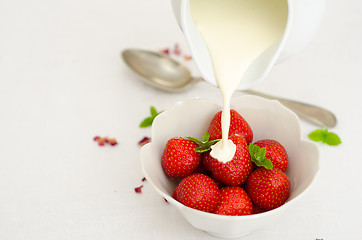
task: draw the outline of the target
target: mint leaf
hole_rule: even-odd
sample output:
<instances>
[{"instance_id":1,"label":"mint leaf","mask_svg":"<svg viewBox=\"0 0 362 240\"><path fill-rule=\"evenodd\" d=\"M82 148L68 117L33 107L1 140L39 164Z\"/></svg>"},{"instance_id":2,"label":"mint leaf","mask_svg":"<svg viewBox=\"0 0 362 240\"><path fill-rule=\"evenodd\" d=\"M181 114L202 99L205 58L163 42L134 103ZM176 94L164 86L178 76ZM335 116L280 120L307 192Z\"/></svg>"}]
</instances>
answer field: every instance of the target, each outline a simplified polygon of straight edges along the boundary
<instances>
[{"instance_id":1,"label":"mint leaf","mask_svg":"<svg viewBox=\"0 0 362 240\"><path fill-rule=\"evenodd\" d=\"M318 129L312 132L308 135L310 139L317 142L318 141L323 141L325 133L324 134L324 130L320 129Z\"/></svg>"},{"instance_id":2,"label":"mint leaf","mask_svg":"<svg viewBox=\"0 0 362 240\"><path fill-rule=\"evenodd\" d=\"M206 132L203 137L203 142L207 142L209 140L210 136L211 135L207 132Z\"/></svg>"},{"instance_id":3,"label":"mint leaf","mask_svg":"<svg viewBox=\"0 0 362 240\"><path fill-rule=\"evenodd\" d=\"M161 112L157 112L156 108L152 106L151 105L150 110L151 116L144 119L139 126L140 128L144 128L152 126L152 124L157 115L159 115L162 111Z\"/></svg>"},{"instance_id":4,"label":"mint leaf","mask_svg":"<svg viewBox=\"0 0 362 240\"><path fill-rule=\"evenodd\" d=\"M329 132L326 137L325 142L326 143L330 145L338 145L342 142L341 141L338 135L332 132Z\"/></svg>"},{"instance_id":5,"label":"mint leaf","mask_svg":"<svg viewBox=\"0 0 362 240\"><path fill-rule=\"evenodd\" d=\"M338 145L342 142L341 141L338 135L332 132L329 132L328 129L322 130L323 129L318 129L312 132L308 135L310 139L314 141L319 142L319 141L325 143L329 145L334 145L332 146Z\"/></svg>"},{"instance_id":6,"label":"mint leaf","mask_svg":"<svg viewBox=\"0 0 362 240\"><path fill-rule=\"evenodd\" d=\"M150 117L149 117L145 119L141 122L140 126L141 128L145 128L151 126L153 122L154 118Z\"/></svg>"},{"instance_id":7,"label":"mint leaf","mask_svg":"<svg viewBox=\"0 0 362 240\"><path fill-rule=\"evenodd\" d=\"M269 159L265 157L266 153L266 147L261 148L258 146L254 144L250 143L248 147L249 148L249 152L251 157L251 161L255 163L257 166L262 167L263 167L270 170L273 169L273 165L270 159Z\"/></svg>"},{"instance_id":8,"label":"mint leaf","mask_svg":"<svg viewBox=\"0 0 362 240\"><path fill-rule=\"evenodd\" d=\"M195 142L196 143L201 146L203 143L203 141L201 141L198 139L197 138L188 136L189 137L185 137L188 139Z\"/></svg>"},{"instance_id":9,"label":"mint leaf","mask_svg":"<svg viewBox=\"0 0 362 240\"><path fill-rule=\"evenodd\" d=\"M157 116L158 115L157 111L155 107L151 106L150 108L151 116Z\"/></svg>"},{"instance_id":10,"label":"mint leaf","mask_svg":"<svg viewBox=\"0 0 362 240\"><path fill-rule=\"evenodd\" d=\"M193 141L199 145L200 146L195 149L196 152L202 153L210 150L211 146L215 144L217 142L221 140L219 139L209 141L209 138L210 136L208 132L206 132L204 136L202 141L194 137L189 137L191 136L185 137L188 139L192 141Z\"/></svg>"}]
</instances>

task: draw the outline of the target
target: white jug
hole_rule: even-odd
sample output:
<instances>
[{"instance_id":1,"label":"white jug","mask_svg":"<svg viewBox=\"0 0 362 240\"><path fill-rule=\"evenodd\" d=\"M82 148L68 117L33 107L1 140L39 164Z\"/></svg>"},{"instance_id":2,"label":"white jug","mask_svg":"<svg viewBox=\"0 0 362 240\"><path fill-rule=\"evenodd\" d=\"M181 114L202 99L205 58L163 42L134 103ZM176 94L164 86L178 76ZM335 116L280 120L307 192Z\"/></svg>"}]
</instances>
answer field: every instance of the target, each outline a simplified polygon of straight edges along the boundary
<instances>
[{"instance_id":1,"label":"white jug","mask_svg":"<svg viewBox=\"0 0 362 240\"><path fill-rule=\"evenodd\" d=\"M251 65L239 85L238 89L247 89L264 79L267 74L273 65L282 62L298 52L309 43L316 32L321 20L325 6L327 0L287 0L288 8L288 18L284 33L279 43L266 51ZM183 32L192 54L193 59L198 67L203 78L207 81L217 86L210 55L201 35L195 25L192 18L190 8L190 0L171 0L173 10L177 21Z\"/></svg>"}]
</instances>

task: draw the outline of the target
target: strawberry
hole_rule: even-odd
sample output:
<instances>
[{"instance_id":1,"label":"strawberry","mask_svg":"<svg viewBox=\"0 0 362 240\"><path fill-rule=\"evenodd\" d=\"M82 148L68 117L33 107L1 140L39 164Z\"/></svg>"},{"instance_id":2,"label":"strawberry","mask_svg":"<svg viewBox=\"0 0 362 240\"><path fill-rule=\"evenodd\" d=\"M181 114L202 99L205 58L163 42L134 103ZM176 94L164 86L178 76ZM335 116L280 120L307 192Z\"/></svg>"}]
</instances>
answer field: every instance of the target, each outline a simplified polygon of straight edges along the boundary
<instances>
[{"instance_id":1,"label":"strawberry","mask_svg":"<svg viewBox=\"0 0 362 240\"><path fill-rule=\"evenodd\" d=\"M230 117L230 121L229 136L236 134L243 136L248 144L252 142L253 138L253 133L251 128L245 119L236 111L232 109L230 111L231 116ZM210 123L208 130L210 137L211 140L220 139L222 138L221 119L222 111L218 111L220 112L216 113Z\"/></svg>"},{"instance_id":2,"label":"strawberry","mask_svg":"<svg viewBox=\"0 0 362 240\"><path fill-rule=\"evenodd\" d=\"M215 161L214 159L210 154L210 152L206 152L204 155L203 153L201 157L204 168L209 171L212 171L212 164L216 162Z\"/></svg>"},{"instance_id":3,"label":"strawberry","mask_svg":"<svg viewBox=\"0 0 362 240\"><path fill-rule=\"evenodd\" d=\"M210 151L212 145L213 145L221 139L210 140L210 134L207 132L206 132L202 140L200 140L194 137L187 137L187 139L191 140L198 144L198 147L194 150L197 152L202 153L209 152L209 149ZM201 161L198 167L195 171L196 172L202 173L207 175L208 172L211 171L210 162L209 164L208 160L205 160L205 163L208 165L204 165L203 158L205 158L205 157L210 155L208 154L202 154L201 157Z\"/></svg>"},{"instance_id":4,"label":"strawberry","mask_svg":"<svg viewBox=\"0 0 362 240\"><path fill-rule=\"evenodd\" d=\"M252 163L250 157L246 140L242 136L238 135L234 135L229 138L231 139L236 146L236 151L234 156L232 160L226 163L221 162L211 156L210 152L204 153L206 154L203 158L203 163L207 169L210 169L215 180L220 181L229 186L238 186L244 183L250 174L252 170Z\"/></svg>"},{"instance_id":5,"label":"strawberry","mask_svg":"<svg viewBox=\"0 0 362 240\"><path fill-rule=\"evenodd\" d=\"M246 192L240 187L225 187L220 190L220 197L219 202L215 209L214 209L213 213L223 215L231 215L233 216L248 215L252 214L253 210L252 209L252 203Z\"/></svg>"},{"instance_id":6,"label":"strawberry","mask_svg":"<svg viewBox=\"0 0 362 240\"><path fill-rule=\"evenodd\" d=\"M199 145L188 139L177 137L175 138L172 138L167 141L162 157L161 161L164 172L170 177L175 178L182 178L190 175L198 166L201 160L201 153L196 152L195 150Z\"/></svg>"},{"instance_id":7,"label":"strawberry","mask_svg":"<svg viewBox=\"0 0 362 240\"><path fill-rule=\"evenodd\" d=\"M269 158L272 163L274 168L278 168L284 172L285 172L288 166L288 155L286 150L285 149L278 141L269 139L264 139L256 142L254 144L261 148L266 148L265 158Z\"/></svg>"},{"instance_id":8,"label":"strawberry","mask_svg":"<svg viewBox=\"0 0 362 240\"><path fill-rule=\"evenodd\" d=\"M265 210L269 210L274 209L284 204L288 197L289 197L291 184L289 179L285 173L280 170L276 168L270 170L263 167L259 167L251 174L246 183L246 190L253 203L258 207Z\"/></svg>"},{"instance_id":9,"label":"strawberry","mask_svg":"<svg viewBox=\"0 0 362 240\"><path fill-rule=\"evenodd\" d=\"M188 207L207 212L212 212L218 203L220 195L219 189L214 181L209 177L205 175L199 173L195 173L183 179L177 186L174 191L173 196L176 200Z\"/></svg>"},{"instance_id":10,"label":"strawberry","mask_svg":"<svg viewBox=\"0 0 362 240\"><path fill-rule=\"evenodd\" d=\"M262 209L257 206L253 204L252 214L257 214L261 213L266 212L266 210Z\"/></svg>"},{"instance_id":11,"label":"strawberry","mask_svg":"<svg viewBox=\"0 0 362 240\"><path fill-rule=\"evenodd\" d=\"M206 168L204 165L202 160L201 160L199 165L198 166L193 172L194 173L201 173L208 176L211 176L211 172L207 169Z\"/></svg>"}]
</instances>

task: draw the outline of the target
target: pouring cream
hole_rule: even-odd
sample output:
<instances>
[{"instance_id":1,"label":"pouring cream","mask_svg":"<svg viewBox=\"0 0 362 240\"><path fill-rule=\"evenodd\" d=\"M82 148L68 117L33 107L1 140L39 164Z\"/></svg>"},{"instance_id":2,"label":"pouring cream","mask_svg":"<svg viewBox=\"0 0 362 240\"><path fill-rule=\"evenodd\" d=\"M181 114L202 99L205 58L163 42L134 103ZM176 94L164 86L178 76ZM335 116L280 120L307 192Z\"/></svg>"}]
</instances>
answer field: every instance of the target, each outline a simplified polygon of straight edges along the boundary
<instances>
[{"instance_id":1,"label":"pouring cream","mask_svg":"<svg viewBox=\"0 0 362 240\"><path fill-rule=\"evenodd\" d=\"M272 48L280 41L287 23L288 11L288 5L287 0L190 0L190 8L193 21L200 32L209 51L211 57L214 73L223 98L223 103L221 123L222 131L222 140L212 147L211 156L225 163L231 160L235 153L236 147L228 137L230 122L230 104L233 93L238 87L240 83L247 74L250 66L254 64L267 65L265 62L259 60L261 56L268 54L268 49Z\"/></svg>"}]
</instances>

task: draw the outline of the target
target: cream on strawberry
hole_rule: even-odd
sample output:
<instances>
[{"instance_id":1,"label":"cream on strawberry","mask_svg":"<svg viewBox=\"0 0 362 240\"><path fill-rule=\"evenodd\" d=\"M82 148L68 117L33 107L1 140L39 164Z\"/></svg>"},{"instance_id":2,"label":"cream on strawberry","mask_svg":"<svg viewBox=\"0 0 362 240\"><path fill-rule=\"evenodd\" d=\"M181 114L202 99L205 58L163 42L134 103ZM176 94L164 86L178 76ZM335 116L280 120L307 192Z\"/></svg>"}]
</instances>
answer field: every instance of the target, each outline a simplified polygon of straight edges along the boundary
<instances>
[{"instance_id":1,"label":"cream on strawberry","mask_svg":"<svg viewBox=\"0 0 362 240\"><path fill-rule=\"evenodd\" d=\"M244 137L247 143L251 143L253 139L253 133L250 126L247 122L238 112L233 109L229 110L229 117L230 117L227 136L231 136L235 134L242 135L240 136ZM236 148L235 144L229 139L224 139L211 147L212 150L210 154L214 158L223 163L226 163L232 160L235 154ZM225 134L225 126L221 125L223 124L222 116L223 118L223 111L219 111L213 118L210 123L208 130L211 140L217 139L221 139ZM224 150L228 148L230 150Z\"/></svg>"},{"instance_id":2,"label":"cream on strawberry","mask_svg":"<svg viewBox=\"0 0 362 240\"><path fill-rule=\"evenodd\" d=\"M235 154L236 150L236 145L229 139L225 139L227 140L222 140L217 143L211 147L211 150L210 155L214 158L223 163L227 163L231 161L233 158Z\"/></svg>"}]
</instances>

